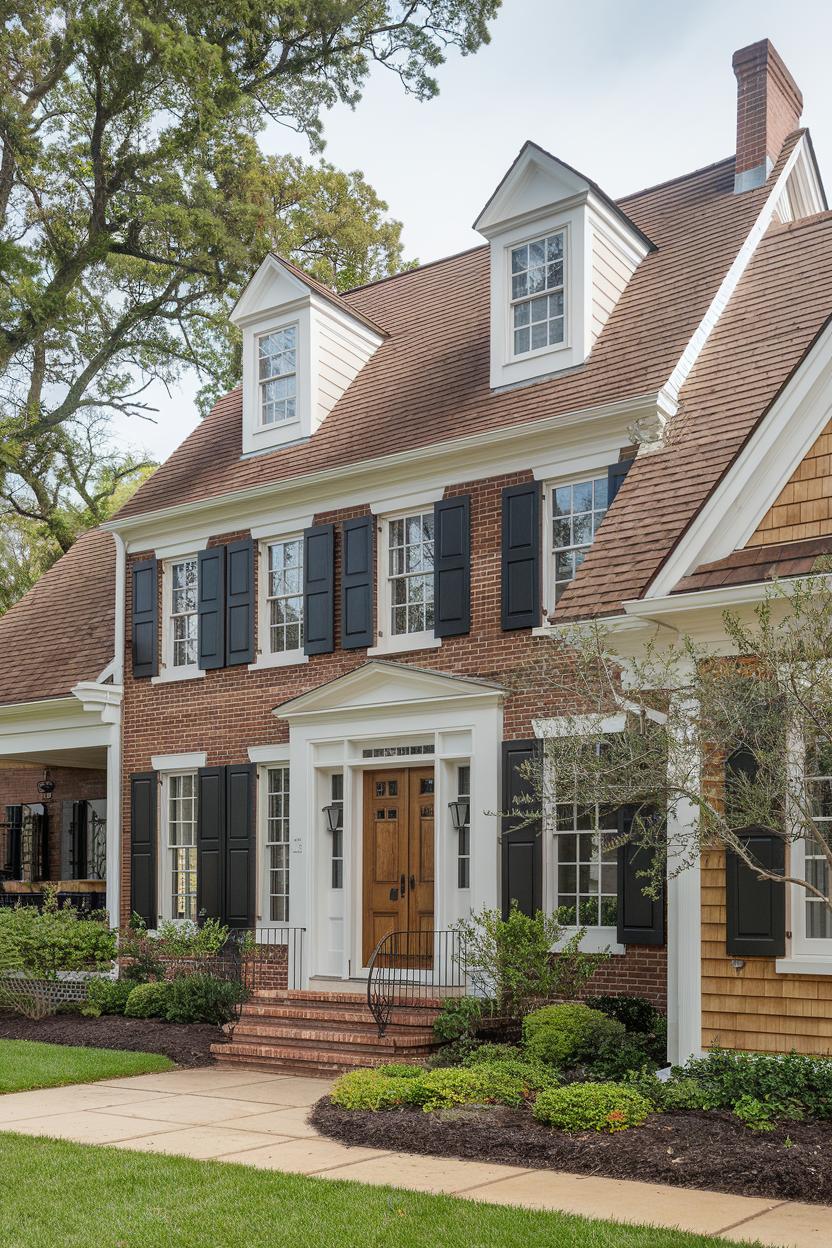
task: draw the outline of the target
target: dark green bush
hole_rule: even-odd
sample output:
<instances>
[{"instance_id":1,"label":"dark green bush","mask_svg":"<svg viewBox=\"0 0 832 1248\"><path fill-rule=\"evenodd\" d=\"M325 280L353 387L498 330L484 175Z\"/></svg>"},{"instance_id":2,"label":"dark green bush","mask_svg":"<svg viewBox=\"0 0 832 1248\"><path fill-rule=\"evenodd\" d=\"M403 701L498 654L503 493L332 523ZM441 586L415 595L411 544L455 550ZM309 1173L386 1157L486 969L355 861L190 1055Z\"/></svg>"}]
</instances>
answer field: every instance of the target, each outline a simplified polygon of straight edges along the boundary
<instances>
[{"instance_id":1,"label":"dark green bush","mask_svg":"<svg viewBox=\"0 0 832 1248\"><path fill-rule=\"evenodd\" d=\"M546 1006L526 1016L523 1022L523 1038L528 1055L546 1063L563 1068L569 1068L597 1057L600 1047L623 1043L627 1032L622 1024L600 1012L578 1003Z\"/></svg>"},{"instance_id":2,"label":"dark green bush","mask_svg":"<svg viewBox=\"0 0 832 1248\"><path fill-rule=\"evenodd\" d=\"M655 1032L657 1024L664 1021L664 1016L647 1000L638 996L620 995L601 995L587 998L585 1002L588 1006L616 1019L624 1025L628 1031L647 1034Z\"/></svg>"},{"instance_id":3,"label":"dark green bush","mask_svg":"<svg viewBox=\"0 0 832 1248\"><path fill-rule=\"evenodd\" d=\"M55 979L60 971L105 971L112 965L116 955L116 937L104 920L79 917L79 913L70 905L58 906L56 890L46 889L43 910L23 905L0 908L0 947L19 969L35 978Z\"/></svg>"},{"instance_id":4,"label":"dark green bush","mask_svg":"<svg viewBox=\"0 0 832 1248\"><path fill-rule=\"evenodd\" d=\"M88 986L87 997L82 1008L82 1013L87 1016L96 1017L103 1015L123 1014L133 985L127 981L102 978L91 980Z\"/></svg>"},{"instance_id":5,"label":"dark green bush","mask_svg":"<svg viewBox=\"0 0 832 1248\"><path fill-rule=\"evenodd\" d=\"M478 1029L481 1024L486 1003L477 997L461 997L445 999L433 1025L434 1035L438 1041L455 1043L460 1041L474 1043Z\"/></svg>"},{"instance_id":6,"label":"dark green bush","mask_svg":"<svg viewBox=\"0 0 832 1248\"><path fill-rule=\"evenodd\" d=\"M692 1059L682 1068L674 1069L672 1083L679 1079L694 1079L701 1088L706 1108L733 1109L745 1096L768 1106L773 1117L787 1117L804 1116L821 1119L832 1119L832 1058L799 1055L793 1052L783 1055L764 1055L714 1050L704 1059Z\"/></svg>"},{"instance_id":7,"label":"dark green bush","mask_svg":"<svg viewBox=\"0 0 832 1248\"><path fill-rule=\"evenodd\" d=\"M163 981L132 985L124 1011L125 1017L142 1018L160 1018L165 1016L169 997L168 989L169 985Z\"/></svg>"},{"instance_id":8,"label":"dark green bush","mask_svg":"<svg viewBox=\"0 0 832 1248\"><path fill-rule=\"evenodd\" d=\"M636 1088L618 1083L577 1083L541 1092L534 1103L533 1114L539 1121L571 1133L591 1130L613 1132L641 1125L654 1107Z\"/></svg>"},{"instance_id":9,"label":"dark green bush","mask_svg":"<svg viewBox=\"0 0 832 1248\"><path fill-rule=\"evenodd\" d=\"M169 982L166 992L167 1000L164 1017L170 1022L183 1023L203 1022L218 1025L234 1020L237 1005L246 997L245 989L239 983L221 980L205 973L196 973L192 975L182 975Z\"/></svg>"}]
</instances>

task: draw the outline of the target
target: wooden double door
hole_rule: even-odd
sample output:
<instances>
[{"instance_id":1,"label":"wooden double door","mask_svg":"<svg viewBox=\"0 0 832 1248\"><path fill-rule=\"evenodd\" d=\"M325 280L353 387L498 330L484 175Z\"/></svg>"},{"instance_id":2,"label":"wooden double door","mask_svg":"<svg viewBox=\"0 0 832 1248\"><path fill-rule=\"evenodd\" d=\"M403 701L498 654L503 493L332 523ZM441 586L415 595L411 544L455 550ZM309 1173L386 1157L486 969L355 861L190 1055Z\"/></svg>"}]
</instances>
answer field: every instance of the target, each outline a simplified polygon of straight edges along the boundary
<instances>
[{"instance_id":1,"label":"wooden double door","mask_svg":"<svg viewBox=\"0 0 832 1248\"><path fill-rule=\"evenodd\" d=\"M364 773L363 866L363 961L366 966L378 942L390 932L428 933L434 930L434 772L433 767L401 769L380 769ZM425 937L423 950L417 935L401 948L408 949L414 963L431 959L432 938Z\"/></svg>"}]
</instances>

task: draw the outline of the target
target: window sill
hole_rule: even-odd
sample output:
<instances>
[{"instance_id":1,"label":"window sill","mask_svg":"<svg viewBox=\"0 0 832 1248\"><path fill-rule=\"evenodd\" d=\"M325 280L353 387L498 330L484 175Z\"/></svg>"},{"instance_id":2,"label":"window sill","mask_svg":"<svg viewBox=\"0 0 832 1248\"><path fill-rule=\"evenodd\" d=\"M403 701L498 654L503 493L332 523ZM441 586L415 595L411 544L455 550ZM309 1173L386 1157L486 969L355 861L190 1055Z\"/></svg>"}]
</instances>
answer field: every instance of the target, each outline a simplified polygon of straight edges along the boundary
<instances>
[{"instance_id":1,"label":"window sill","mask_svg":"<svg viewBox=\"0 0 832 1248\"><path fill-rule=\"evenodd\" d=\"M254 672L289 667L308 663L310 657L302 651L283 652L262 656L254 663L248 665L248 670Z\"/></svg>"},{"instance_id":2,"label":"window sill","mask_svg":"<svg viewBox=\"0 0 832 1248\"><path fill-rule=\"evenodd\" d=\"M389 637L385 638L378 644L367 649L367 656L372 657L423 650L434 649L441 647L442 639L436 637L431 633L423 633Z\"/></svg>"},{"instance_id":3,"label":"window sill","mask_svg":"<svg viewBox=\"0 0 832 1248\"><path fill-rule=\"evenodd\" d=\"M775 970L777 974L807 975L832 975L832 953L824 955L813 955L793 956L775 959Z\"/></svg>"},{"instance_id":4,"label":"window sill","mask_svg":"<svg viewBox=\"0 0 832 1248\"><path fill-rule=\"evenodd\" d=\"M623 956L626 952L626 946L618 942L616 928L587 928L580 945L581 951L587 953L608 952L615 956ZM579 929L575 928L565 928L563 944L574 936ZM554 951L557 952L558 946L554 946Z\"/></svg>"},{"instance_id":5,"label":"window sill","mask_svg":"<svg viewBox=\"0 0 832 1248\"><path fill-rule=\"evenodd\" d=\"M164 670L158 675L151 678L151 684L155 685L160 684L171 683L204 678L206 674L204 670L200 669L192 669L168 669Z\"/></svg>"}]
</instances>

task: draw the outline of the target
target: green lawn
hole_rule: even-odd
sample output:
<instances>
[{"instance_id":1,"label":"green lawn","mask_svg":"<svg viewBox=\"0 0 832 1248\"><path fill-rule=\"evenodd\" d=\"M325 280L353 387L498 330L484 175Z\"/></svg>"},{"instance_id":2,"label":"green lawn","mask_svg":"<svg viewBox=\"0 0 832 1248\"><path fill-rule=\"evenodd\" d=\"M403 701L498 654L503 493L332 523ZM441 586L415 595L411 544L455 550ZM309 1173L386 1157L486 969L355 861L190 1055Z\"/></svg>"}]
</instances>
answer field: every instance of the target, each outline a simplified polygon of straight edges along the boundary
<instances>
[{"instance_id":1,"label":"green lawn","mask_svg":"<svg viewBox=\"0 0 832 1248\"><path fill-rule=\"evenodd\" d=\"M4 1093L77 1083L115 1077L170 1070L176 1067L167 1057L155 1054L69 1046L27 1041L0 1040L0 1093Z\"/></svg>"},{"instance_id":2,"label":"green lawn","mask_svg":"<svg viewBox=\"0 0 832 1248\"><path fill-rule=\"evenodd\" d=\"M678 1248L716 1248L713 1238L581 1219L565 1215L478 1204L457 1199L264 1171L226 1163L197 1161L0 1133L0 1172L3 1176L3 1209L0 1221L0 1246L10 1248L172 1248L278 1248L480 1248Z\"/></svg>"}]
</instances>

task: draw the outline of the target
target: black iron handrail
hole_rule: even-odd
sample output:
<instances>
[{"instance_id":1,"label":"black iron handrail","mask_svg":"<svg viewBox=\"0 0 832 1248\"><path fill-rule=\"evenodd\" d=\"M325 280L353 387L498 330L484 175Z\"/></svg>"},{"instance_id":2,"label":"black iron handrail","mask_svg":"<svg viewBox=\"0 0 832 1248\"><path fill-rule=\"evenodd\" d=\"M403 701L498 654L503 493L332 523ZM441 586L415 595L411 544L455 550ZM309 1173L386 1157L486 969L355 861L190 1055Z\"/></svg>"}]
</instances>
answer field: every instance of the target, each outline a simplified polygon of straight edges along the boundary
<instances>
[{"instance_id":1,"label":"black iron handrail","mask_svg":"<svg viewBox=\"0 0 832 1248\"><path fill-rule=\"evenodd\" d=\"M384 1035L394 1010L428 1005L443 996L466 994L468 983L465 942L461 933L453 930L425 930L421 931L396 931L389 933L380 940L370 958L367 991L368 1008L376 1022L380 1036Z\"/></svg>"}]
</instances>

